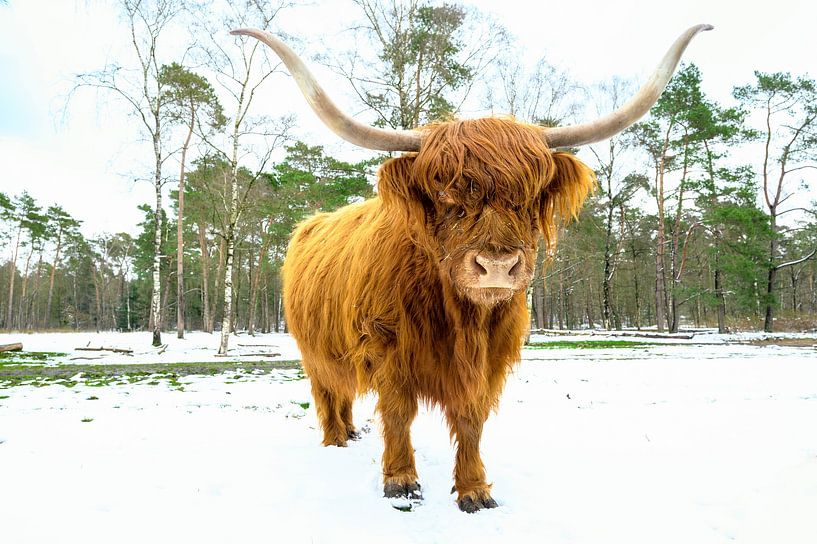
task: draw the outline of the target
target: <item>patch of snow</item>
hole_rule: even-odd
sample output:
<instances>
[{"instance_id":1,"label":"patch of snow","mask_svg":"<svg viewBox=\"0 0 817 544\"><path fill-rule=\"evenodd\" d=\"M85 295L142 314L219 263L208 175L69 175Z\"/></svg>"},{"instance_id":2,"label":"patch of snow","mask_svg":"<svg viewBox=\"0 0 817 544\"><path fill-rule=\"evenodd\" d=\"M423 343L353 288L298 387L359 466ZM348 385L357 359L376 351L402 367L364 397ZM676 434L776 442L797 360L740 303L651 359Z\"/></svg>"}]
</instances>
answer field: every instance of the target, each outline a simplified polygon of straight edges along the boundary
<instances>
[{"instance_id":1,"label":"patch of snow","mask_svg":"<svg viewBox=\"0 0 817 544\"><path fill-rule=\"evenodd\" d=\"M209 362L224 361L225 357L217 357L219 338L217 333L210 334L197 331L185 333L185 339L178 339L174 333L164 333L162 337L163 347L151 346L151 332L103 332L7 333L0 334L0 344L16 342L22 342L24 351L55 352L67 354L53 360L62 364L134 364L188 362ZM226 359L245 361L278 361L300 359L300 355L293 337L282 333L267 333L254 336L234 335L230 338L230 347ZM75 349L88 347L133 350L132 354L107 351L85 351Z\"/></svg>"},{"instance_id":2,"label":"patch of snow","mask_svg":"<svg viewBox=\"0 0 817 544\"><path fill-rule=\"evenodd\" d=\"M357 399L353 414L363 437L344 448L323 448L308 380L299 379L296 369L254 374L179 377L183 392L164 381L92 387L85 384L9 387L0 396L0 461L0 541L12 543L276 542L299 543L420 543L433 542L592 543L601 542L705 544L723 542L809 544L817 541L817 433L809 431L817 420L817 360L812 349L698 342L632 348L523 350L523 361L509 377L499 411L486 423L481 450L498 508L470 515L459 512L451 492L454 452L443 415L422 407L411 431L424 500L404 513L382 496L380 460L383 448L373 395ZM95 345L131 347L153 362L198 361L217 345L217 337L193 332L182 342L168 334L168 351L160 356L146 346L150 334L81 337ZM22 335L26 350L54 351L84 345L77 335ZM285 359L300 358L290 336L265 335L256 342L275 345ZM146 362L136 353L129 361Z\"/></svg>"}]
</instances>

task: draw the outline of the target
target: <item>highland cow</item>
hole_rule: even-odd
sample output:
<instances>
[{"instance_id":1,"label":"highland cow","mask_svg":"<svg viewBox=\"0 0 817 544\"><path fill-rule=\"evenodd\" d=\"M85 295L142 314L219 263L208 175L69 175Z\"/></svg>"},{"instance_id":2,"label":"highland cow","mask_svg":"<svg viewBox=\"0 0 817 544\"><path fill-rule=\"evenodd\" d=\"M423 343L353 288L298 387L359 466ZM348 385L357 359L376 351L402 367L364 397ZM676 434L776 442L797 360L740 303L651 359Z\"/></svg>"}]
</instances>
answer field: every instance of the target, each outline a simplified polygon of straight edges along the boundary
<instances>
[{"instance_id":1,"label":"highland cow","mask_svg":"<svg viewBox=\"0 0 817 544\"><path fill-rule=\"evenodd\" d=\"M520 350L529 322L526 297L541 236L547 251L553 250L559 225L576 215L594 184L594 172L573 155L553 148L583 145L608 138L634 123L649 110L665 87L690 39L709 25L699 25L686 31L672 46L649 82L622 108L591 123L549 129L500 117L445 122L409 131L392 131L365 126L344 114L331 101L301 61L285 44L266 32L244 28L233 33L251 35L272 47L286 64L318 116L342 138L366 148L409 153L388 160L379 168L377 197L308 219L294 231L283 269L285 313L289 329L302 351L304 369L309 377L325 445L343 446L359 436L353 424L352 407L357 394L376 391L385 447L382 461L384 493L387 497L421 498L409 429L421 402L441 407L456 445L454 485L460 510L468 512L495 507L479 450L484 421L497 406L508 373L520 359Z\"/></svg>"}]
</instances>

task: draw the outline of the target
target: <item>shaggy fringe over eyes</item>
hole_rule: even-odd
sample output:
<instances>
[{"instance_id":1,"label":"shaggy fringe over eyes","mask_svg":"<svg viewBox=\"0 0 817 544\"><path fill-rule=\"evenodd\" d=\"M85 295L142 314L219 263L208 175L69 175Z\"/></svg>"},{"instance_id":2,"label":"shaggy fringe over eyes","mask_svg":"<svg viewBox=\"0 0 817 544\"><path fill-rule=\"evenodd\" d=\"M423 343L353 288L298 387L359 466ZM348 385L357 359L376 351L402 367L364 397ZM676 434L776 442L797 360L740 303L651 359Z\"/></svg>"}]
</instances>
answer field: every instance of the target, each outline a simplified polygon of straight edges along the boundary
<instances>
[{"instance_id":1,"label":"shaggy fringe over eyes","mask_svg":"<svg viewBox=\"0 0 817 544\"><path fill-rule=\"evenodd\" d=\"M426 127L427 134L421 152L389 160L381 168L378 181L381 196L388 206L401 205L410 221L419 224L423 220L424 208L431 206L442 190L468 213L478 213L488 201L511 211L522 204L538 211L538 225L543 235L548 253L555 251L558 229L577 216L585 200L596 184L595 172L570 153L550 150L542 139L540 127L517 122L511 118L484 118L473 120L446 122ZM414 229L412 236L423 236L422 229Z\"/></svg>"},{"instance_id":2,"label":"shaggy fringe over eyes","mask_svg":"<svg viewBox=\"0 0 817 544\"><path fill-rule=\"evenodd\" d=\"M478 210L488 201L511 207L522 202L532 204L547 182L553 169L553 161L537 127L520 123L508 118L484 118L480 119L443 123L426 127L427 134L421 150L415 158L413 168L414 180L420 190L431 197L443 190L469 212Z\"/></svg>"},{"instance_id":3,"label":"shaggy fringe over eyes","mask_svg":"<svg viewBox=\"0 0 817 544\"><path fill-rule=\"evenodd\" d=\"M554 167L551 179L540 198L539 207L539 224L548 254L552 254L556 246L558 229L576 218L589 194L596 187L596 177L594 171L573 155L565 152L553 152L552 156Z\"/></svg>"}]
</instances>

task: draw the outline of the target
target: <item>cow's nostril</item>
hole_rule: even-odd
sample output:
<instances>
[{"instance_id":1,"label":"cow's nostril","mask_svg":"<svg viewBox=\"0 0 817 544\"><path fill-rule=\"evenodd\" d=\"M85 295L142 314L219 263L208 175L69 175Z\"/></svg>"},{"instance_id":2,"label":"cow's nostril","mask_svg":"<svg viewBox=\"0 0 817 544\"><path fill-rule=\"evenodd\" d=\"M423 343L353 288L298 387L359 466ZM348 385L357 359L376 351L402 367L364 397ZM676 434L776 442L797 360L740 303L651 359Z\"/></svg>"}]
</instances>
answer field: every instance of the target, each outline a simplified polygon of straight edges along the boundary
<instances>
[{"instance_id":1,"label":"cow's nostril","mask_svg":"<svg viewBox=\"0 0 817 544\"><path fill-rule=\"evenodd\" d=\"M479 262L480 257L477 254L472 260L472 264L474 265L474 269L479 275L483 276L488 274L488 270Z\"/></svg>"},{"instance_id":2,"label":"cow's nostril","mask_svg":"<svg viewBox=\"0 0 817 544\"><path fill-rule=\"evenodd\" d=\"M512 277L516 277L519 273L521 270L521 259L518 255L515 263L508 272L508 275Z\"/></svg>"}]
</instances>

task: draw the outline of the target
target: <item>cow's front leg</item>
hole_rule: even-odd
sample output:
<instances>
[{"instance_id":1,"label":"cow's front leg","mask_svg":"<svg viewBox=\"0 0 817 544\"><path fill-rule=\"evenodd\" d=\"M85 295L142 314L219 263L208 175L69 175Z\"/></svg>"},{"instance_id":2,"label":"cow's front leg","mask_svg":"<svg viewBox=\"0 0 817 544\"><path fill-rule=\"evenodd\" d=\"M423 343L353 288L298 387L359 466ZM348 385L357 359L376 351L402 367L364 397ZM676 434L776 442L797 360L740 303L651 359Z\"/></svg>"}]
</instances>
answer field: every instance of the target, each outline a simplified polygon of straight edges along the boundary
<instances>
[{"instance_id":1,"label":"cow's front leg","mask_svg":"<svg viewBox=\"0 0 817 544\"><path fill-rule=\"evenodd\" d=\"M417 399L413 396L409 396L392 389L385 393L381 391L377 407L382 419L384 443L385 447L382 461L384 485L384 497L395 498L422 499L415 466L414 455L410 434L410 428L413 420L417 413Z\"/></svg>"},{"instance_id":2,"label":"cow's front leg","mask_svg":"<svg viewBox=\"0 0 817 544\"><path fill-rule=\"evenodd\" d=\"M496 508L497 504L490 494L491 486L486 482L485 469L480 455L479 448L483 426L488 414L487 410L471 406L460 410L447 409L446 414L452 437L456 439L457 445L454 473L455 484L454 488L458 494L457 501L459 508L465 512L472 513L484 508Z\"/></svg>"}]
</instances>

